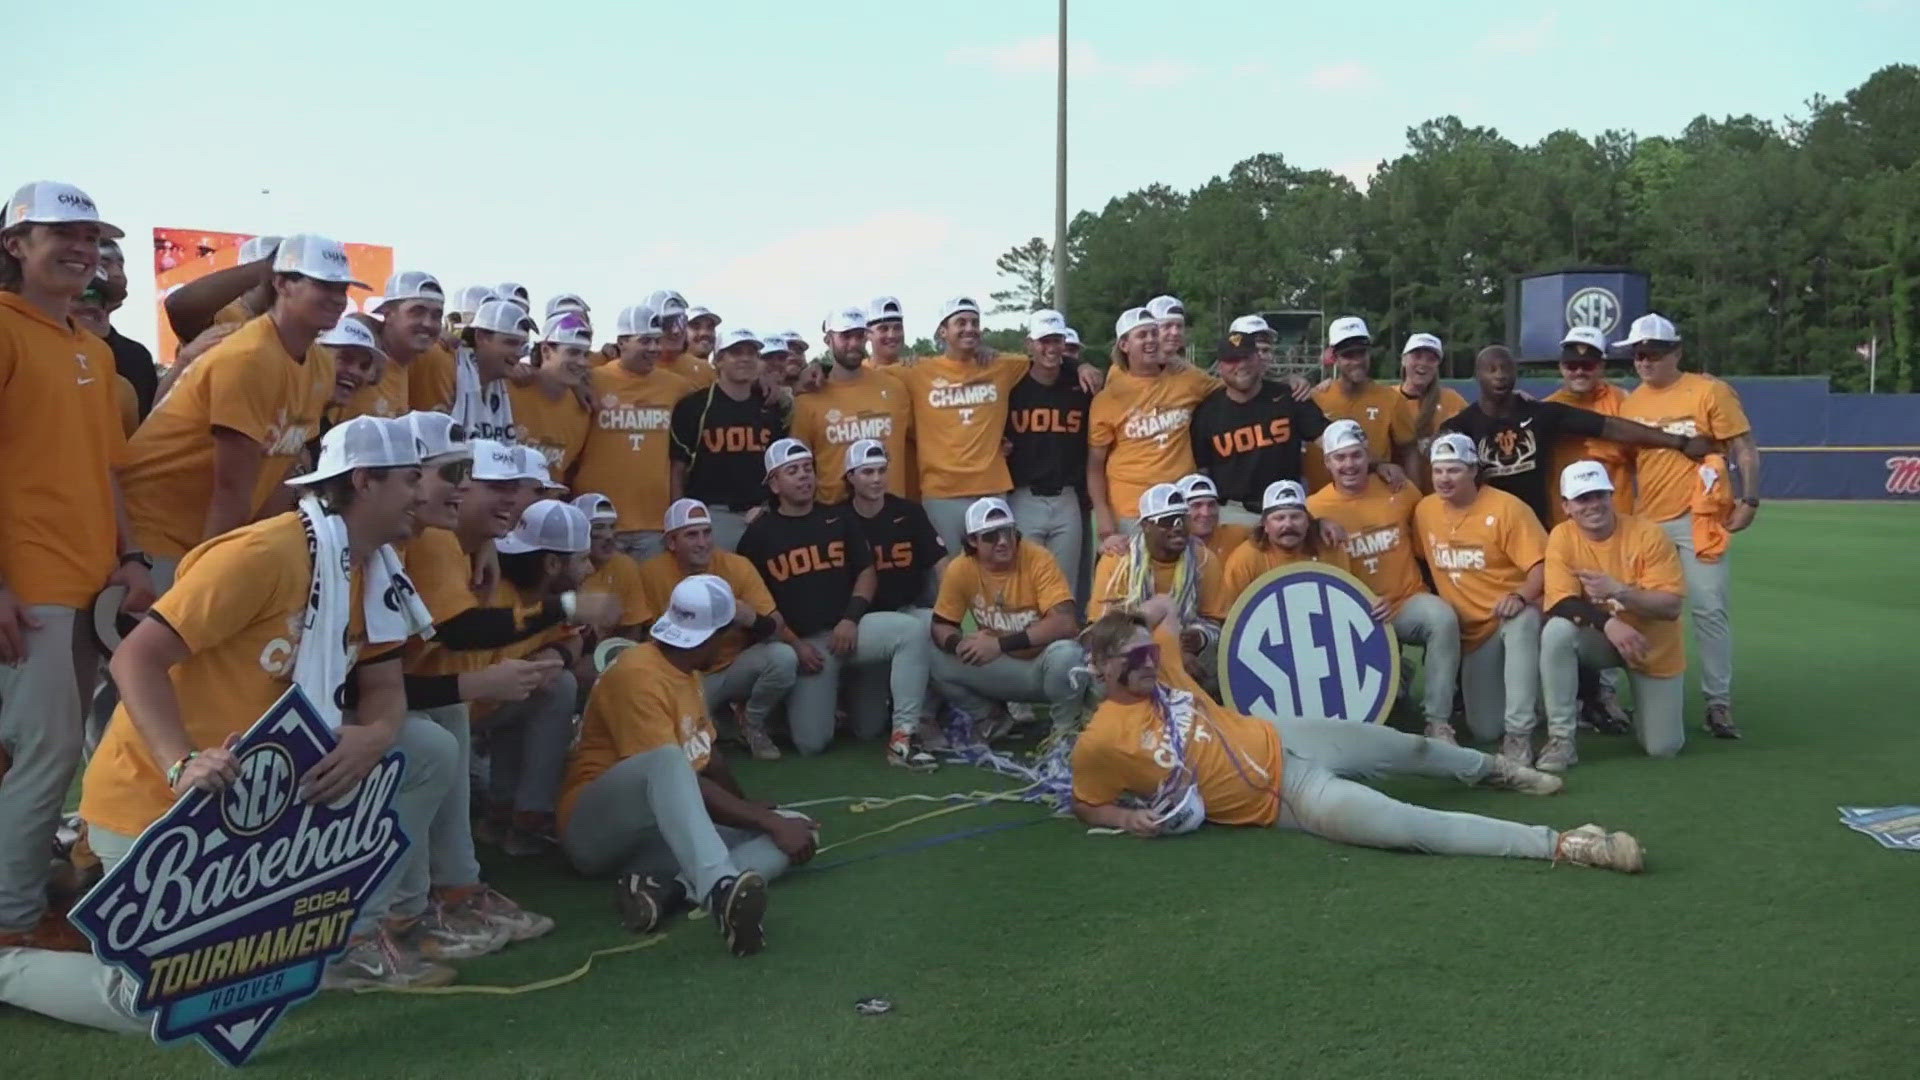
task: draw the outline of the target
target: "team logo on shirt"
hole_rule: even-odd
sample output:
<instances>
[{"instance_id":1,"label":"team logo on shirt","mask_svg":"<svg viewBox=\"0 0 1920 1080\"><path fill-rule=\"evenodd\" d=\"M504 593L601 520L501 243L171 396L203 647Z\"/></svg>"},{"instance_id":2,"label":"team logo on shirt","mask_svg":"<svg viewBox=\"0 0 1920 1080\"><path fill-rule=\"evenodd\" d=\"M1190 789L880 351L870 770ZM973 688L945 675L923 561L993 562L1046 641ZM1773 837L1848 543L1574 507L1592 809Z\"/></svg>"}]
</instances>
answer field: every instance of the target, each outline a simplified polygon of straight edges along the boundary
<instances>
[{"instance_id":1,"label":"team logo on shirt","mask_svg":"<svg viewBox=\"0 0 1920 1080\"><path fill-rule=\"evenodd\" d=\"M1484 475L1488 477L1504 477L1530 472L1538 467L1539 444L1535 434L1529 426L1501 429L1490 437L1477 440Z\"/></svg>"},{"instance_id":2,"label":"team logo on shirt","mask_svg":"<svg viewBox=\"0 0 1920 1080\"><path fill-rule=\"evenodd\" d=\"M846 414L836 409L830 409L825 414L826 425L825 434L826 440L833 445L848 445L861 439L873 439L884 442L890 439L893 433L893 417L889 414Z\"/></svg>"},{"instance_id":3,"label":"team logo on shirt","mask_svg":"<svg viewBox=\"0 0 1920 1080\"><path fill-rule=\"evenodd\" d=\"M1165 446L1170 438L1182 436L1191 419L1192 411L1189 407L1145 410L1129 414L1123 425L1122 436L1127 439L1136 440L1153 439L1159 446Z\"/></svg>"},{"instance_id":4,"label":"team logo on shirt","mask_svg":"<svg viewBox=\"0 0 1920 1080\"><path fill-rule=\"evenodd\" d=\"M1235 603L1223 625L1219 651L1219 678L1226 705L1242 713L1271 718L1322 718L1384 723L1397 696L1400 673L1399 643L1391 625L1375 622L1369 611L1376 598L1359 580L1339 569L1317 562L1282 566L1258 578Z\"/></svg>"}]
</instances>

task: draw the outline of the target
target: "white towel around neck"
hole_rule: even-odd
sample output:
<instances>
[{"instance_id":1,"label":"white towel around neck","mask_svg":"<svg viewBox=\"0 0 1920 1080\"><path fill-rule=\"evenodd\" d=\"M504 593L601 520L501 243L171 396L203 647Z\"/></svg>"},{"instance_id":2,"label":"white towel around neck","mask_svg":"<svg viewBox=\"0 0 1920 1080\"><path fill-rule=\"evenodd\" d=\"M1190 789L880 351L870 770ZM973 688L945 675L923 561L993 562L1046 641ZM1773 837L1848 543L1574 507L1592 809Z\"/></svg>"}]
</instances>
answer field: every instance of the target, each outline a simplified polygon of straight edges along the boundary
<instances>
[{"instance_id":1,"label":"white towel around neck","mask_svg":"<svg viewBox=\"0 0 1920 1080\"><path fill-rule=\"evenodd\" d=\"M345 520L327 511L311 493L300 500L299 508L314 568L292 677L330 728L338 729L342 721L341 689L356 660L358 650L350 645L351 559ZM396 643L415 635L432 636L432 618L403 569L401 560L391 547L383 544L364 566L363 610L369 644Z\"/></svg>"},{"instance_id":2,"label":"white towel around neck","mask_svg":"<svg viewBox=\"0 0 1920 1080\"><path fill-rule=\"evenodd\" d=\"M470 438L483 438L510 443L516 441L517 433L514 423L508 380L501 378L482 384L473 349L463 346L456 353L454 398L450 412L454 419L466 428Z\"/></svg>"}]
</instances>

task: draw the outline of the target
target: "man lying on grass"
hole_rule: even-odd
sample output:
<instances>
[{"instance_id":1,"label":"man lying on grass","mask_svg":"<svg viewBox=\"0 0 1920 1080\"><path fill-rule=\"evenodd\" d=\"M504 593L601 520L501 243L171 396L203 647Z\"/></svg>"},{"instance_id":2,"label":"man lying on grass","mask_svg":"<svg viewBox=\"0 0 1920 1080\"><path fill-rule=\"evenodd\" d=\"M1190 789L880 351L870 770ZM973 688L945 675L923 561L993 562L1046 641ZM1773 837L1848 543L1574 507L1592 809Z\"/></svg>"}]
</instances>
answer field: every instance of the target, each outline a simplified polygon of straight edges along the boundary
<instances>
[{"instance_id":1,"label":"man lying on grass","mask_svg":"<svg viewBox=\"0 0 1920 1080\"><path fill-rule=\"evenodd\" d=\"M1633 872L1642 870L1642 849L1632 836L1589 825L1566 832L1469 814L1433 810L1400 802L1347 777L1397 773L1440 777L1548 796L1561 789L1561 779L1492 755L1376 725L1319 719L1269 721L1238 714L1211 701L1175 663L1162 664L1162 653L1177 656L1177 645L1163 624L1167 612L1152 607L1142 610L1109 609L1084 634L1089 660L1106 696L1079 738L1072 756L1073 812L1086 824L1152 837L1193 831L1203 824L1285 826L1349 844L1447 854L1537 858ZM1140 801L1133 807L1122 804L1124 795Z\"/></svg>"}]
</instances>

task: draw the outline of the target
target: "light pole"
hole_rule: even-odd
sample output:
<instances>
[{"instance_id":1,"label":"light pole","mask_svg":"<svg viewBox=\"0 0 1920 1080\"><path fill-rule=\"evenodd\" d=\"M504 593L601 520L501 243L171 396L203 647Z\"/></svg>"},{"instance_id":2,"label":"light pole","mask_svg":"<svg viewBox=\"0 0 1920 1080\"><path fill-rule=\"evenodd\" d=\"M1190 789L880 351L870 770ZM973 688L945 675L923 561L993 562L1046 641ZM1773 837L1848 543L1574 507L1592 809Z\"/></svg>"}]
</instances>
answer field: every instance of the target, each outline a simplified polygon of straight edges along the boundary
<instances>
[{"instance_id":1,"label":"light pole","mask_svg":"<svg viewBox=\"0 0 1920 1080\"><path fill-rule=\"evenodd\" d=\"M1059 20L1057 94L1055 225L1053 252L1053 286L1052 307L1064 316L1066 307L1067 251L1067 106L1068 48L1067 40L1068 0L1059 0Z\"/></svg>"}]
</instances>

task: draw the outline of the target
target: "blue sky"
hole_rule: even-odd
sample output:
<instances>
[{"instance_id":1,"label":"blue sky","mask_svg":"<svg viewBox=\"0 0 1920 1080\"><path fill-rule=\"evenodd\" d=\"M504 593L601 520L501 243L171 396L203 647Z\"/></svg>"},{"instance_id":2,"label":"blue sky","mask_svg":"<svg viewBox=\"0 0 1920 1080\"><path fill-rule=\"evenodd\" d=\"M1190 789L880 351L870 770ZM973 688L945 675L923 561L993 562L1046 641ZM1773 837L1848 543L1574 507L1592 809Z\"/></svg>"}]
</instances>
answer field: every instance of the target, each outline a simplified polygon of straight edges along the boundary
<instances>
[{"instance_id":1,"label":"blue sky","mask_svg":"<svg viewBox=\"0 0 1920 1080\"><path fill-rule=\"evenodd\" d=\"M99 0L82 17L18 20L8 29L0 158L17 176L74 181L140 243L122 330L152 340L145 240L154 226L279 233L304 230L395 247L399 267L432 270L449 286L520 279L541 299L563 290L584 293L603 321L653 288L672 287L753 329L815 331L826 308L887 292L904 298L912 336L926 335L941 297L993 290L996 254L1053 226L1053 0L985 0L961 6L821 0L808 4L715 0L692 6L553 0L537 5L438 2L360 6ZM1304 5L1235 0L1076 0L1072 23L1071 210L1100 207L1109 197L1158 180L1189 189L1257 151L1359 177L1401 151L1406 127L1448 112L1527 142L1558 128L1672 133L1697 114L1797 115L1812 95L1839 96L1884 64L1915 60L1920 0L1576 5L1473 2Z\"/></svg>"}]
</instances>

